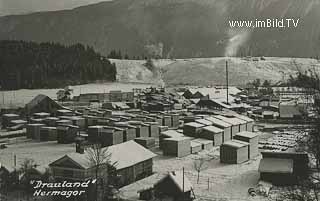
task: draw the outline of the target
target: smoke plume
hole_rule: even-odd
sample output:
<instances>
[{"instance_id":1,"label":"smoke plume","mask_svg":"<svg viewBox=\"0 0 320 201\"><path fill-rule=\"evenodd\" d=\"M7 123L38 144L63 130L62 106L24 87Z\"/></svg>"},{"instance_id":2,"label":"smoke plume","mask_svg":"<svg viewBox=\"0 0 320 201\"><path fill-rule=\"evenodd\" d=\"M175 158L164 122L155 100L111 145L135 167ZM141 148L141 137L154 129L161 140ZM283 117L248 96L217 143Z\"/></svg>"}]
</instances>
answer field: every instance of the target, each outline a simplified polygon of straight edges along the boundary
<instances>
[{"instance_id":1,"label":"smoke plume","mask_svg":"<svg viewBox=\"0 0 320 201\"><path fill-rule=\"evenodd\" d=\"M237 56L238 51L241 46L245 43L246 43L250 36L250 31L246 30L241 30L239 31L229 31L229 39L227 45L225 49L225 56L228 57Z\"/></svg>"}]
</instances>

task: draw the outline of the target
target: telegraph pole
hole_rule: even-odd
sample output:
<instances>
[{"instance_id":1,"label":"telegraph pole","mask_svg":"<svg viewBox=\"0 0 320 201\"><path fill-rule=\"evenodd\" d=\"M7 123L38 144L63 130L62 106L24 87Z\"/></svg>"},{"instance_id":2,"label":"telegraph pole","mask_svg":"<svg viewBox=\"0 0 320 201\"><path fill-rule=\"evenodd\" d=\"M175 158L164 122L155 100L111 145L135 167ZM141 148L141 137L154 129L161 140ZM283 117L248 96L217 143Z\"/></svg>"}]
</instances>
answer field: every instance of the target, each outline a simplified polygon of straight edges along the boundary
<instances>
[{"instance_id":1,"label":"telegraph pole","mask_svg":"<svg viewBox=\"0 0 320 201\"><path fill-rule=\"evenodd\" d=\"M229 92L228 87L229 87L228 72L228 62L226 59L226 83L227 91L226 89L227 93L227 104L229 104L229 100L228 95L229 97Z\"/></svg>"},{"instance_id":2,"label":"telegraph pole","mask_svg":"<svg viewBox=\"0 0 320 201\"><path fill-rule=\"evenodd\" d=\"M183 181L183 194L184 192L184 166L183 169L183 179L182 177Z\"/></svg>"}]
</instances>

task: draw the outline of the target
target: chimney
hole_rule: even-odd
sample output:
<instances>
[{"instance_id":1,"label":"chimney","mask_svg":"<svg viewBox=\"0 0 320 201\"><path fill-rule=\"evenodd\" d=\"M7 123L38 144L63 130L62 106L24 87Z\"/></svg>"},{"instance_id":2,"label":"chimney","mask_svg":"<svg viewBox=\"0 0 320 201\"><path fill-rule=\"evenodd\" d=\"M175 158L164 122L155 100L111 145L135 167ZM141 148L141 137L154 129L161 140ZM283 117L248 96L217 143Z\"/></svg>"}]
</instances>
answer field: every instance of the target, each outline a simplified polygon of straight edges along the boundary
<instances>
[{"instance_id":1,"label":"chimney","mask_svg":"<svg viewBox=\"0 0 320 201\"><path fill-rule=\"evenodd\" d=\"M79 143L76 143L76 153L83 154L84 154L84 147L83 147L81 142L77 142Z\"/></svg>"}]
</instances>

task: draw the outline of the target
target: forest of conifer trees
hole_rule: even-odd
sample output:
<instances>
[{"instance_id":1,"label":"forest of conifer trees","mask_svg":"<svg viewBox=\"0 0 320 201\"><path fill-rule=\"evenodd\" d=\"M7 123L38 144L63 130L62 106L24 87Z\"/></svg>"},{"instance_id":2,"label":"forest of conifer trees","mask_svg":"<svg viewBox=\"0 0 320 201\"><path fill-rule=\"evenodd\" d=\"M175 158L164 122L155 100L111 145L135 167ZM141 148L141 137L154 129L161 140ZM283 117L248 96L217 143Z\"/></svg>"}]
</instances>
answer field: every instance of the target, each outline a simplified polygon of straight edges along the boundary
<instances>
[{"instance_id":1,"label":"forest of conifer trees","mask_svg":"<svg viewBox=\"0 0 320 201\"><path fill-rule=\"evenodd\" d=\"M67 46L55 43L39 43L20 41L0 41L0 86L2 90L7 90L24 88L28 89L37 88L51 88L62 87L66 85L82 84L98 80L111 81L116 81L116 67L105 57L94 51L93 48L78 44Z\"/></svg>"}]
</instances>

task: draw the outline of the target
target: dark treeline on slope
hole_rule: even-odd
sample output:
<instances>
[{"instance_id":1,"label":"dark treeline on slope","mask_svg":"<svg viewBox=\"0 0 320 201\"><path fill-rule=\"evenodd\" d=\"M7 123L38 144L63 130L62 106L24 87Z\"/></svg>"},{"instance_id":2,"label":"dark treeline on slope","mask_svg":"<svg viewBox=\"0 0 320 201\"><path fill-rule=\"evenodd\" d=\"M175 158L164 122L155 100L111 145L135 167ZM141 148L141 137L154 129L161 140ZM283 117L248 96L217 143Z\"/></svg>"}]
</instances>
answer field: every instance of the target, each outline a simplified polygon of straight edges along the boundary
<instances>
[{"instance_id":1,"label":"dark treeline on slope","mask_svg":"<svg viewBox=\"0 0 320 201\"><path fill-rule=\"evenodd\" d=\"M49 88L62 87L66 85L77 84L81 84L96 80L115 81L116 77L116 69L115 64L111 64L109 60L93 50L93 48L77 44L69 46L53 43L39 43L20 41L0 41L0 85L2 89L39 88Z\"/></svg>"}]
</instances>

